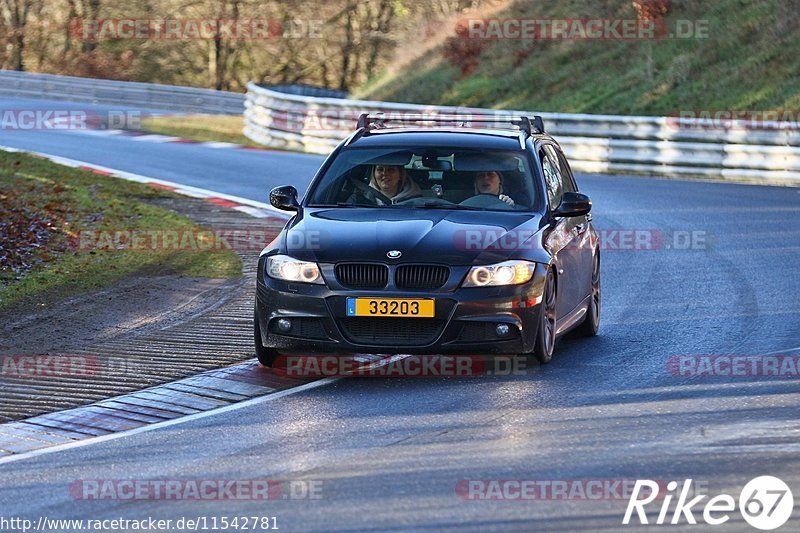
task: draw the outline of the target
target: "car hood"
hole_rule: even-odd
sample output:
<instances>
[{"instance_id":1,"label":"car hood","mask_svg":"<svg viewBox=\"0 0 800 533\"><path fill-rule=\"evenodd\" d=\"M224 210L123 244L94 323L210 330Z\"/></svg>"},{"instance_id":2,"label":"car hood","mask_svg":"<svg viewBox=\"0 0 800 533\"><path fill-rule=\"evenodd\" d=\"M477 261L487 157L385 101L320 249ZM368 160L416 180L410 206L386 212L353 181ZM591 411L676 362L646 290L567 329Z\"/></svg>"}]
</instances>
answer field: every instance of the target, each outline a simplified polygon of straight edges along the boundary
<instances>
[{"instance_id":1,"label":"car hood","mask_svg":"<svg viewBox=\"0 0 800 533\"><path fill-rule=\"evenodd\" d=\"M540 230L541 215L535 213L409 209L391 208L345 208L315 209L307 208L285 229L281 243L281 252L302 260L330 263L345 261L370 261L391 262L386 253L395 250L403 254L395 260L399 263L416 262L434 262L455 265L487 264L504 260L513 255L520 255L518 246L497 246L496 242L509 235L514 237L513 243L527 238Z\"/></svg>"}]
</instances>

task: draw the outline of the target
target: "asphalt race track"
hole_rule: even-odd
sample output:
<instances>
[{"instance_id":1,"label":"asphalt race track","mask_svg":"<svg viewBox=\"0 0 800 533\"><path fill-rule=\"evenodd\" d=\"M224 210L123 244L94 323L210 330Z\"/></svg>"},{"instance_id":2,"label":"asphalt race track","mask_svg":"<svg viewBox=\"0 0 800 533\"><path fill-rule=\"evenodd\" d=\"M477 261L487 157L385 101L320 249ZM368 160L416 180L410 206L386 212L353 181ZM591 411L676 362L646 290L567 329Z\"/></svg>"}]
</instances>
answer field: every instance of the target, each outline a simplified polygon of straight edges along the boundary
<instances>
[{"instance_id":1,"label":"asphalt race track","mask_svg":"<svg viewBox=\"0 0 800 533\"><path fill-rule=\"evenodd\" d=\"M565 497L477 499L490 493L463 487L488 487L490 481L533 480L546 482L656 480L662 483L692 479L699 495L738 494L751 478L771 474L800 489L800 376L786 367L778 375L712 376L680 371L703 356L741 356L760 373L770 373L753 361L778 355L800 355L800 225L800 189L606 175L578 175L580 189L592 197L595 227L605 231L602 258L603 304L600 335L592 339L562 338L552 364L513 374L454 378L350 378L178 424L0 464L0 512L2 516L99 519L185 518L251 516L275 516L280 530L352 530L452 528L467 531L494 528L525 530L620 529L628 500L613 491L600 498ZM195 145L148 143L83 133L2 131L0 145L34 150L263 201L272 187L290 183L303 191L322 158L294 153L215 150ZM283 493L271 501L234 500L84 499L79 480L253 480L282 480ZM737 511L729 524L746 531L749 526ZM653 522L661 504L647 507ZM304 497L302 487L313 487L314 498ZM706 499L693 510L698 522ZM800 518L796 509L787 529Z\"/></svg>"}]
</instances>

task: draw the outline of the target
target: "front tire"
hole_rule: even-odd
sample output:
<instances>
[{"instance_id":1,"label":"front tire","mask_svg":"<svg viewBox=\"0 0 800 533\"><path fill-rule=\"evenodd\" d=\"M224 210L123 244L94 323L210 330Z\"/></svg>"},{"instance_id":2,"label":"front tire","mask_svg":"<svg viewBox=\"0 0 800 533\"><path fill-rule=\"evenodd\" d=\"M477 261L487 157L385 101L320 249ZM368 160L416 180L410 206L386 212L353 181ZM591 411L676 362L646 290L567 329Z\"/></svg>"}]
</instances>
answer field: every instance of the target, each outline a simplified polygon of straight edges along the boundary
<instances>
[{"instance_id":1,"label":"front tire","mask_svg":"<svg viewBox=\"0 0 800 533\"><path fill-rule=\"evenodd\" d=\"M534 350L534 355L540 364L548 364L552 359L556 337L556 289L555 278L552 270L548 270L545 281L542 297L539 323Z\"/></svg>"},{"instance_id":2,"label":"front tire","mask_svg":"<svg viewBox=\"0 0 800 533\"><path fill-rule=\"evenodd\" d=\"M589 337L597 335L599 327L601 304L600 271L600 255L596 252L593 267L591 285L591 293L589 305L586 316L581 324L577 329L578 335Z\"/></svg>"},{"instance_id":3,"label":"front tire","mask_svg":"<svg viewBox=\"0 0 800 533\"><path fill-rule=\"evenodd\" d=\"M272 367L278 356L278 352L273 349L264 347L262 341L259 323L258 307L257 302L254 309L254 343L256 355L260 364L266 367Z\"/></svg>"}]
</instances>

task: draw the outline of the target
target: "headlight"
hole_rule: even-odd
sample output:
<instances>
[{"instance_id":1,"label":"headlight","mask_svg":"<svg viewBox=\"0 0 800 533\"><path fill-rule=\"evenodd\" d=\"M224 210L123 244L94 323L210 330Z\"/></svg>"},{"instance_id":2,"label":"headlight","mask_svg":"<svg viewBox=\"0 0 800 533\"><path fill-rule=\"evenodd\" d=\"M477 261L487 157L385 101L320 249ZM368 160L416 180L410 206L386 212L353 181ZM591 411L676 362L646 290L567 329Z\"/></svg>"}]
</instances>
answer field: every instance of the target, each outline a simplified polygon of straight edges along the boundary
<instances>
[{"instance_id":1,"label":"headlight","mask_svg":"<svg viewBox=\"0 0 800 533\"><path fill-rule=\"evenodd\" d=\"M296 260L288 256L282 255L275 255L267 258L266 270L268 275L273 278L287 281L307 283L323 284L323 282L318 265L315 263Z\"/></svg>"},{"instance_id":2,"label":"headlight","mask_svg":"<svg viewBox=\"0 0 800 533\"><path fill-rule=\"evenodd\" d=\"M512 260L492 265L472 267L462 285L464 287L474 287L516 285L526 283L532 278L535 268L535 263L521 260Z\"/></svg>"}]
</instances>

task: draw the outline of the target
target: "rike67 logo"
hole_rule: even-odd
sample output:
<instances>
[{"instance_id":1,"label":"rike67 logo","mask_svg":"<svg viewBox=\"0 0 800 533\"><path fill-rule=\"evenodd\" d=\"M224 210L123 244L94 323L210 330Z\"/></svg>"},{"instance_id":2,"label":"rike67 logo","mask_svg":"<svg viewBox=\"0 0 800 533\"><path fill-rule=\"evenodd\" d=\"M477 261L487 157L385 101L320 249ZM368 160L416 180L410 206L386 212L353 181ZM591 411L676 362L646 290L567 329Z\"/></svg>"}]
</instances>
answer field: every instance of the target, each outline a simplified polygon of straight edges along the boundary
<instances>
[{"instance_id":1,"label":"rike67 logo","mask_svg":"<svg viewBox=\"0 0 800 533\"><path fill-rule=\"evenodd\" d=\"M692 495L692 480L687 478L682 485L675 481L667 483L667 492L660 501L660 509L655 524L661 525L668 523L673 525L680 524L683 519L689 524L698 524L694 512L702 513L702 519L706 524L714 526L724 524L732 518L731 514L737 510L737 502L733 496L726 494L717 495L702 503L709 496L702 494ZM760 530L773 530L785 524L793 512L794 502L791 490L781 479L771 476L760 476L749 481L744 487L738 497L738 510L749 525ZM637 480L630 498L622 523L628 526L635 511L640 524L649 524L645 507L659 499L659 483L651 480ZM677 494L677 501L671 513L671 519L667 523L671 503Z\"/></svg>"}]
</instances>

